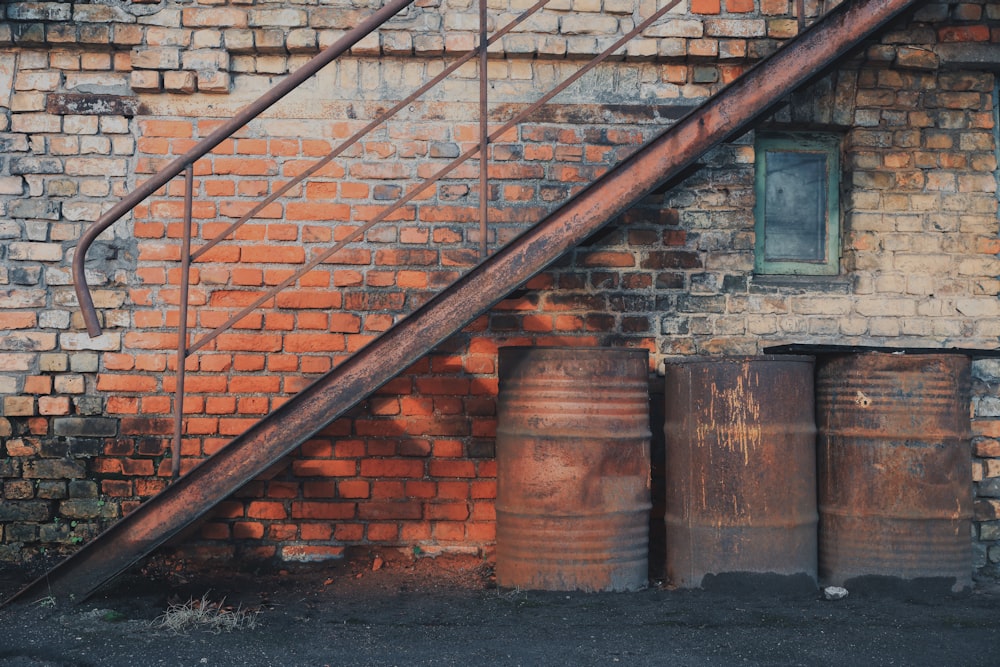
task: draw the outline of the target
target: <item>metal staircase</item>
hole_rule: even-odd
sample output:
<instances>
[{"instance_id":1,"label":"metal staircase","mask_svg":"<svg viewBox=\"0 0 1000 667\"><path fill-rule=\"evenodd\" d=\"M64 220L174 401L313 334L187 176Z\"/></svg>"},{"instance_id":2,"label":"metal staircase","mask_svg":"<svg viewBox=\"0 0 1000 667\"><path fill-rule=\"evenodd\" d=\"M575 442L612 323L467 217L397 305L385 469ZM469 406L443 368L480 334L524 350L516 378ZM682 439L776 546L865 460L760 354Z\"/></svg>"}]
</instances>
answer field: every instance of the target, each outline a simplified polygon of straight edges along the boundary
<instances>
[{"instance_id":1,"label":"metal staircase","mask_svg":"<svg viewBox=\"0 0 1000 667\"><path fill-rule=\"evenodd\" d=\"M752 123L791 92L825 70L909 6L915 0L848 0L668 129L536 225L499 250L373 342L282 405L223 448L6 602L51 596L61 601L82 601L103 584L206 515L216 505L322 429L568 251L665 182L677 177L712 147L747 131ZM75 269L85 313L86 303L82 251ZM376 25L411 0L395 0L371 24ZM100 332L97 319L92 312L87 322L93 336ZM143 198L163 184L154 180L143 188ZM254 113L268 107L277 96L273 91ZM189 168L179 160L170 178ZM253 110L241 114L241 126L251 117ZM287 81L281 85L285 93L295 87ZM102 228L87 232L92 240ZM130 208L125 203L119 216Z\"/></svg>"}]
</instances>

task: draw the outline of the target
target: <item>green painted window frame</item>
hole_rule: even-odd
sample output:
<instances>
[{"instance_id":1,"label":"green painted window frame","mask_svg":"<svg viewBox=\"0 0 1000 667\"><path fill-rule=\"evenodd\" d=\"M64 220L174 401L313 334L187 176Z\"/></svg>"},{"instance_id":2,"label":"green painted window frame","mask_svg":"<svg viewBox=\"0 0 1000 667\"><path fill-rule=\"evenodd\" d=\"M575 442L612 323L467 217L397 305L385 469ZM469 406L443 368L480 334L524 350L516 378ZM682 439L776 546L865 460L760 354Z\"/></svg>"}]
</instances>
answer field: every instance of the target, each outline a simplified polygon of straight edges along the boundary
<instances>
[{"instance_id":1,"label":"green painted window frame","mask_svg":"<svg viewBox=\"0 0 1000 667\"><path fill-rule=\"evenodd\" d=\"M769 275L838 275L840 271L841 230L840 213L840 161L841 139L839 135L823 133L757 133L755 144L755 191L756 201L754 210L755 224L755 273ZM825 204L822 224L824 236L823 258L785 257L768 259L766 246L768 214L765 196L768 176L767 153L803 153L820 154L825 157L826 172L823 181Z\"/></svg>"}]
</instances>

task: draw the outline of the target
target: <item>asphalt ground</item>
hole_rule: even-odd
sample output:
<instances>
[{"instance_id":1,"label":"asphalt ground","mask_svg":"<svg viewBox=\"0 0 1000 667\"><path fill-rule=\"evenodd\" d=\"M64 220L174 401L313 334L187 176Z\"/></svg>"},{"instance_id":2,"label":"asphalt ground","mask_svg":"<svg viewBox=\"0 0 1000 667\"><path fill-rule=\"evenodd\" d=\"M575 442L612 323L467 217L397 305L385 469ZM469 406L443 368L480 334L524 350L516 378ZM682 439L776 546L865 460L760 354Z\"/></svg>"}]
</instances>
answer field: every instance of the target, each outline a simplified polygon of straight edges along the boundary
<instances>
[{"instance_id":1,"label":"asphalt ground","mask_svg":"<svg viewBox=\"0 0 1000 667\"><path fill-rule=\"evenodd\" d=\"M0 667L86 665L214 665L218 666L429 665L812 665L1000 666L1000 586L980 582L971 592L956 596L940 590L884 587L853 591L843 600L827 601L820 590L796 585L785 589L720 578L707 590L667 590L654 584L647 590L624 593L539 592L500 589L493 584L489 564L471 558L373 559L282 573L185 572L130 571L81 604L60 606L45 598L0 608ZM166 627L167 609L200 606L218 616L244 613L254 626L227 629L194 622L186 627ZM26 572L0 570L0 594L5 599L26 581Z\"/></svg>"}]
</instances>

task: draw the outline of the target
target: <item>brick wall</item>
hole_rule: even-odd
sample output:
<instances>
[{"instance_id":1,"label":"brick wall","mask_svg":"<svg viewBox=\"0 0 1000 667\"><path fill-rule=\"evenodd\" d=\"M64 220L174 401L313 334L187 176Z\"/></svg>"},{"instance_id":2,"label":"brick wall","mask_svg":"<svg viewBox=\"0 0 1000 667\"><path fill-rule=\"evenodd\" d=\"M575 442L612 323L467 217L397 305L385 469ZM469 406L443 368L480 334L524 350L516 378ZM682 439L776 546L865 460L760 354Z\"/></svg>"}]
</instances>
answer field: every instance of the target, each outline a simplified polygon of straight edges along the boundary
<instances>
[{"instance_id":1,"label":"brick wall","mask_svg":"<svg viewBox=\"0 0 1000 667\"><path fill-rule=\"evenodd\" d=\"M493 539L496 348L511 343L642 346L661 358L687 354L750 354L783 342L995 347L998 333L995 77L968 55L1000 42L998 3L930 4L831 74L781 105L765 126L839 128L845 135L844 275L832 280L781 280L753 275L753 136L748 135L710 152L683 181L656 193L311 440L283 463L224 502L187 547L199 555L297 561L335 557L352 545L393 545L422 551L490 549ZM173 182L97 243L88 270L106 333L93 341L82 331L67 267L81 229L118 197L264 90L272 77L303 61L365 11L285 3L131 3L129 11L114 5L40 2L6 4L0 84L0 239L0 399L2 560L31 559L42 549L66 552L167 484L179 274L181 184ZM474 264L479 240L475 168L466 165L302 279L273 305L253 314L189 361L183 466L195 464ZM604 65L492 146L490 247L505 242L796 31L787 3L693 2L633 46L630 58ZM224 321L251 297L285 278L313 252L362 224L409 186L477 142L476 72L461 70L442 87L271 207L192 268L191 326L200 333ZM196 232L209 238L341 140L474 42L476 7L419 7L197 164ZM603 13L582 3L558 4L505 43L491 64L493 121L502 122L648 8L604 3ZM1000 559L1000 411L994 362L975 363L976 566L996 573Z\"/></svg>"}]
</instances>

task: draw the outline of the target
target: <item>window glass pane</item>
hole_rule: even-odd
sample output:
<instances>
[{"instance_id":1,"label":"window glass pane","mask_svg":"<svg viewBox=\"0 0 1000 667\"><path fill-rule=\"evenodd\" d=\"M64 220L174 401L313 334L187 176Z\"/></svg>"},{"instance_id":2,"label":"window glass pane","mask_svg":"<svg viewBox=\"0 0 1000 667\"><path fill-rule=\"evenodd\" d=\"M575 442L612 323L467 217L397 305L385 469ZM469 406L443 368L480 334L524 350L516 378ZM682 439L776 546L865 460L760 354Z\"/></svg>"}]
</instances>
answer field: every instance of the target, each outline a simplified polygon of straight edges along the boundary
<instances>
[{"instance_id":1,"label":"window glass pane","mask_svg":"<svg viewBox=\"0 0 1000 667\"><path fill-rule=\"evenodd\" d=\"M766 155L764 242L765 260L793 260L822 262L826 260L826 186L827 157L826 153L778 151L767 150Z\"/></svg>"}]
</instances>

